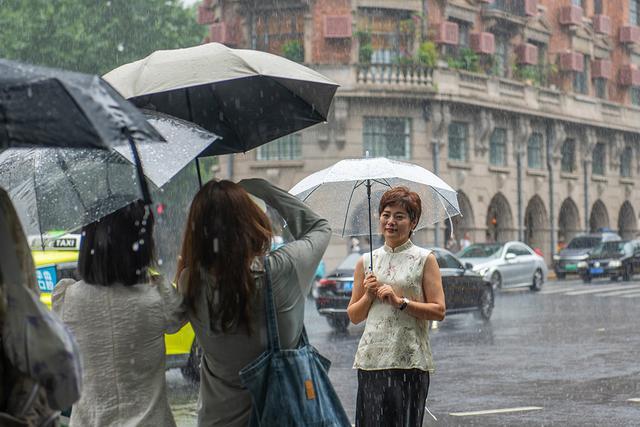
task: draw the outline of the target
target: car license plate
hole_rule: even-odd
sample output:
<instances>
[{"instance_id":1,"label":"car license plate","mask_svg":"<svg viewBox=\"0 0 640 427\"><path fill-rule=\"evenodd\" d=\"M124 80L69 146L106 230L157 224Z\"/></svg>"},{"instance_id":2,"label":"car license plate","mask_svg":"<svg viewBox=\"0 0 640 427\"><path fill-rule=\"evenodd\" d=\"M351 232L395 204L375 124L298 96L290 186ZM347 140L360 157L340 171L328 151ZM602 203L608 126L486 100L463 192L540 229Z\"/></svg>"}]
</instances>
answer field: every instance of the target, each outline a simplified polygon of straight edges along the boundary
<instances>
[{"instance_id":1,"label":"car license plate","mask_svg":"<svg viewBox=\"0 0 640 427\"><path fill-rule=\"evenodd\" d=\"M577 269L577 264L566 264L565 266L565 270L568 271L576 271Z\"/></svg>"},{"instance_id":2,"label":"car license plate","mask_svg":"<svg viewBox=\"0 0 640 427\"><path fill-rule=\"evenodd\" d=\"M604 272L604 269L601 267L597 268L593 267L595 268L591 268L590 271L591 274L600 274Z\"/></svg>"},{"instance_id":3,"label":"car license plate","mask_svg":"<svg viewBox=\"0 0 640 427\"><path fill-rule=\"evenodd\" d=\"M36 276L38 284L40 291L45 292L52 292L54 287L57 282L57 272L55 266L51 266L47 267L43 267L36 269Z\"/></svg>"},{"instance_id":4,"label":"car license plate","mask_svg":"<svg viewBox=\"0 0 640 427\"><path fill-rule=\"evenodd\" d=\"M343 282L343 290L346 291L351 291L353 287L353 282L351 281L347 282Z\"/></svg>"}]
</instances>

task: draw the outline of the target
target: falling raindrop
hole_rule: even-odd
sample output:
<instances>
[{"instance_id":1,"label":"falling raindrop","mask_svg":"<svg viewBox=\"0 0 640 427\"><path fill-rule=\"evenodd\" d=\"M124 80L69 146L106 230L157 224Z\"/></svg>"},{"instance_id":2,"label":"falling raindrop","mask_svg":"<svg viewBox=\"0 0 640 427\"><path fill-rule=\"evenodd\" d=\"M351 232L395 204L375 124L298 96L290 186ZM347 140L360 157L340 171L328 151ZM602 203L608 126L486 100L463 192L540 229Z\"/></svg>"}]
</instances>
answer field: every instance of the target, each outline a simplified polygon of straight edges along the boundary
<instances>
[{"instance_id":1,"label":"falling raindrop","mask_svg":"<svg viewBox=\"0 0 640 427\"><path fill-rule=\"evenodd\" d=\"M132 246L132 250L135 252L137 252L139 249L139 244L138 242L134 242Z\"/></svg>"},{"instance_id":2,"label":"falling raindrop","mask_svg":"<svg viewBox=\"0 0 640 427\"><path fill-rule=\"evenodd\" d=\"M218 238L214 238L213 241L213 247L214 253L218 253L219 251L219 242Z\"/></svg>"},{"instance_id":3,"label":"falling raindrop","mask_svg":"<svg viewBox=\"0 0 640 427\"><path fill-rule=\"evenodd\" d=\"M124 45L123 43L119 43L117 46L117 50L120 52L123 52L124 50Z\"/></svg>"}]
</instances>

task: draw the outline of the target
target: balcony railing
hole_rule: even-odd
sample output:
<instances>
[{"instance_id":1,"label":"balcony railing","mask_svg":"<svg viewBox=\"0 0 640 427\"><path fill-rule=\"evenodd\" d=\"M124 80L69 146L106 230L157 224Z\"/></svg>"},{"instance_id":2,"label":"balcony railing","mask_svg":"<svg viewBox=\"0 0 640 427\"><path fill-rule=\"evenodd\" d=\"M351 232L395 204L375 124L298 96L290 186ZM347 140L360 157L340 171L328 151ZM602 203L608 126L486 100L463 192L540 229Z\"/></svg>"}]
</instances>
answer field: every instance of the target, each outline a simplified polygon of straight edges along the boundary
<instances>
[{"instance_id":1,"label":"balcony railing","mask_svg":"<svg viewBox=\"0 0 640 427\"><path fill-rule=\"evenodd\" d=\"M378 64L359 64L357 67L356 82L360 84L365 83L385 85L429 86L433 84L431 76L432 70L426 67L419 65Z\"/></svg>"},{"instance_id":2,"label":"balcony railing","mask_svg":"<svg viewBox=\"0 0 640 427\"><path fill-rule=\"evenodd\" d=\"M485 5L486 10L492 11L493 10L498 10L510 14L520 16L524 15L524 0L494 0L492 3Z\"/></svg>"}]
</instances>

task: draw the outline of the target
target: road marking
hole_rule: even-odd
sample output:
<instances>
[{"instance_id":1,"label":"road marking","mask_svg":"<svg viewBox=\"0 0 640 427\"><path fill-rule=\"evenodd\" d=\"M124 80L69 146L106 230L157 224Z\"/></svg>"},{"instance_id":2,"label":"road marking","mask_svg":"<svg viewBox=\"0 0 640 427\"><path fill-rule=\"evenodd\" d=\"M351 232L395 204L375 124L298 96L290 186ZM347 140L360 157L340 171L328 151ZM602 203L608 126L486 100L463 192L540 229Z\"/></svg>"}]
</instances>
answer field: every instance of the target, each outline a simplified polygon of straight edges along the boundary
<instances>
[{"instance_id":1,"label":"road marking","mask_svg":"<svg viewBox=\"0 0 640 427\"><path fill-rule=\"evenodd\" d=\"M583 286L573 286L571 287L565 287L561 289L557 289L543 290L537 293L540 294L553 294L566 292L579 289L583 289Z\"/></svg>"},{"instance_id":2,"label":"road marking","mask_svg":"<svg viewBox=\"0 0 640 427\"><path fill-rule=\"evenodd\" d=\"M623 298L635 298L640 297L640 292L632 294L631 294L620 296Z\"/></svg>"},{"instance_id":3,"label":"road marking","mask_svg":"<svg viewBox=\"0 0 640 427\"><path fill-rule=\"evenodd\" d=\"M629 294L636 294L640 293L640 289L633 289L629 290L625 290L619 291L607 292L600 294L595 295L598 297L602 297L617 296Z\"/></svg>"},{"instance_id":4,"label":"road marking","mask_svg":"<svg viewBox=\"0 0 640 427\"><path fill-rule=\"evenodd\" d=\"M544 407L529 406L531 407L520 407L499 409L478 411L449 413L449 415L454 416L470 416L481 415L494 414L516 412L527 411L542 410Z\"/></svg>"},{"instance_id":5,"label":"road marking","mask_svg":"<svg viewBox=\"0 0 640 427\"><path fill-rule=\"evenodd\" d=\"M632 398L628 399L628 402L636 403L640 403L640 398Z\"/></svg>"},{"instance_id":6,"label":"road marking","mask_svg":"<svg viewBox=\"0 0 640 427\"><path fill-rule=\"evenodd\" d=\"M572 296L577 295L581 295L598 293L618 290L633 289L640 289L640 285L630 285L612 286L608 285L605 287L599 287L596 289L592 289L576 291L567 292L566 295L570 295Z\"/></svg>"}]
</instances>

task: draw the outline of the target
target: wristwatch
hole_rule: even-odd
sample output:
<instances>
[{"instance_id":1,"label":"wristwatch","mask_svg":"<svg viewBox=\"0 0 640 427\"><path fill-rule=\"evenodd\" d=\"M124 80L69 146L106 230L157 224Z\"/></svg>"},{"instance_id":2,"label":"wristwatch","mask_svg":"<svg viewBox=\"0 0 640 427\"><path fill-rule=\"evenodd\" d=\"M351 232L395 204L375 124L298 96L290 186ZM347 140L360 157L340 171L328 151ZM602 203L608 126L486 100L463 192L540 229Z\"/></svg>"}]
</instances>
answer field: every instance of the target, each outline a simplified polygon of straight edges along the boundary
<instances>
[{"instance_id":1,"label":"wristwatch","mask_svg":"<svg viewBox=\"0 0 640 427\"><path fill-rule=\"evenodd\" d=\"M410 300L408 298L404 297L402 298L402 302L398 308L401 311L405 309L407 307Z\"/></svg>"}]
</instances>

